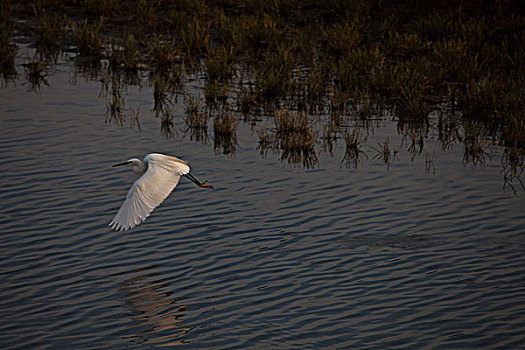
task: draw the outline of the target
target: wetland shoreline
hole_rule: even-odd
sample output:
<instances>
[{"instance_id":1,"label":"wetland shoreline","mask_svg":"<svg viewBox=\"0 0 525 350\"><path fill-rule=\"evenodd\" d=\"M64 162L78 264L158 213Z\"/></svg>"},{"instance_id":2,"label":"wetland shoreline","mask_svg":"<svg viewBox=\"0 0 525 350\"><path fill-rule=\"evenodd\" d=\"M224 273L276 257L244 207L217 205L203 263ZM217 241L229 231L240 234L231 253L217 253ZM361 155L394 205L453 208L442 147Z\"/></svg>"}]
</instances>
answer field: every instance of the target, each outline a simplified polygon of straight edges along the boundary
<instances>
[{"instance_id":1,"label":"wetland shoreline","mask_svg":"<svg viewBox=\"0 0 525 350\"><path fill-rule=\"evenodd\" d=\"M147 85L153 89L154 113L160 120L164 136L173 137L175 103L183 99L185 132L196 141L205 142L213 129L215 150L220 153L234 154L237 146L236 134L239 123L251 123L256 129L261 156L270 151L280 153L282 160L309 168L317 166L316 148L320 144L329 149L338 141L346 147L345 164L357 167L369 134L373 133L374 119L390 118L396 121L398 133L407 139L406 152L432 157L423 148L430 133L436 133L443 151L455 143L463 146L465 164L482 165L496 147L501 147L504 181L514 189L525 188L519 178L524 168L525 144L525 53L525 20L522 6L516 1L455 1L444 5L437 1L326 1L322 3L294 0L270 1L203 1L85 0L71 1L39 0L13 1L1 3L0 64L4 85L17 78L15 41L28 43L36 49L35 58L23 64L26 79L36 92L45 87L48 72L64 54L73 58L79 74L100 82L107 107L106 122L140 127L140 106L129 108L122 92L127 85ZM378 156L387 163L394 159L394 150L387 139L376 147ZM199 93L189 91L185 85L190 79L199 81Z\"/></svg>"}]
</instances>

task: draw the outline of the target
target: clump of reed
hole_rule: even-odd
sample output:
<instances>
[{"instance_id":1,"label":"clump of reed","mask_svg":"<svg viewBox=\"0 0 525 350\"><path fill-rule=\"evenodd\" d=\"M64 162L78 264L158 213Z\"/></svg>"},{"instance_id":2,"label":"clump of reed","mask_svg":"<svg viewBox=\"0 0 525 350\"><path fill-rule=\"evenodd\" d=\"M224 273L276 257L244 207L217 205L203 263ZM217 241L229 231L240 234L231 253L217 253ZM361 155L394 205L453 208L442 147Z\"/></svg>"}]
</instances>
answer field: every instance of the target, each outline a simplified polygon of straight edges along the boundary
<instances>
[{"instance_id":1,"label":"clump of reed","mask_svg":"<svg viewBox=\"0 0 525 350\"><path fill-rule=\"evenodd\" d=\"M44 9L39 10L34 6L34 10L37 23L37 44L42 51L53 51L58 49L62 43L67 33L68 22L65 16L60 16L56 13L50 14Z\"/></svg>"},{"instance_id":2,"label":"clump of reed","mask_svg":"<svg viewBox=\"0 0 525 350\"><path fill-rule=\"evenodd\" d=\"M204 88L204 92L207 103L216 108L219 101L225 102L229 96L228 83L232 76L234 67L234 58L232 46L228 45L219 45L214 48L209 49L208 55L204 62L204 71L206 75L206 80Z\"/></svg>"},{"instance_id":3,"label":"clump of reed","mask_svg":"<svg viewBox=\"0 0 525 350\"><path fill-rule=\"evenodd\" d=\"M307 97L309 101L311 101L314 106L317 106L323 103L327 90L328 80L328 75L324 72L318 67L313 67L308 71L306 81L306 87Z\"/></svg>"},{"instance_id":4,"label":"clump of reed","mask_svg":"<svg viewBox=\"0 0 525 350\"><path fill-rule=\"evenodd\" d=\"M258 138L258 144L257 148L259 149L261 156L266 157L267 153L267 151L273 149L274 140L273 139L273 135L267 132L266 128L262 122L257 132Z\"/></svg>"},{"instance_id":5,"label":"clump of reed","mask_svg":"<svg viewBox=\"0 0 525 350\"><path fill-rule=\"evenodd\" d=\"M49 86L48 79L47 81L49 65L45 62L37 60L23 64L26 74L26 80L29 86L29 89L34 92L40 92L42 88L42 85Z\"/></svg>"},{"instance_id":6,"label":"clump of reed","mask_svg":"<svg viewBox=\"0 0 525 350\"><path fill-rule=\"evenodd\" d=\"M315 152L315 147L317 135L308 118L305 114L286 110L277 110L273 115L275 126L274 142L278 149L282 151L282 159L285 159L291 163L301 163L308 168L313 167L317 162L317 158Z\"/></svg>"},{"instance_id":7,"label":"clump of reed","mask_svg":"<svg viewBox=\"0 0 525 350\"><path fill-rule=\"evenodd\" d=\"M240 46L242 43L242 35L239 30L239 24L237 19L231 16L227 16L224 9L218 8L215 12L213 22L214 40L217 45L229 45L232 49L236 49L238 51L236 53L241 50Z\"/></svg>"},{"instance_id":8,"label":"clump of reed","mask_svg":"<svg viewBox=\"0 0 525 350\"><path fill-rule=\"evenodd\" d=\"M427 103L429 92L428 92L431 87L427 75L424 73L423 68L415 67L412 65L397 65L392 69L391 76L392 80L390 90L393 104L396 109L398 116L404 119L411 119L422 120L428 116L429 110Z\"/></svg>"},{"instance_id":9,"label":"clump of reed","mask_svg":"<svg viewBox=\"0 0 525 350\"><path fill-rule=\"evenodd\" d=\"M138 42L133 34L130 34L121 39L110 38L105 46L108 60L111 66L115 68L122 68L126 71L132 71L137 70L142 62L142 56L138 47Z\"/></svg>"},{"instance_id":10,"label":"clump of reed","mask_svg":"<svg viewBox=\"0 0 525 350\"><path fill-rule=\"evenodd\" d=\"M114 15L117 11L120 6L121 0L80 0L80 4L86 11L90 16L98 17L103 16L108 17Z\"/></svg>"},{"instance_id":11,"label":"clump of reed","mask_svg":"<svg viewBox=\"0 0 525 350\"><path fill-rule=\"evenodd\" d=\"M4 78L5 78L16 73L14 66L17 52L17 46L12 42L11 37L13 32L13 28L10 23L9 24L12 11L11 6L11 1L3 1L0 5L0 72Z\"/></svg>"},{"instance_id":12,"label":"clump of reed","mask_svg":"<svg viewBox=\"0 0 525 350\"><path fill-rule=\"evenodd\" d=\"M184 53L188 59L188 63L196 62L201 58L205 56L211 43L210 28L211 23L203 18L195 15L186 22L186 26L181 29L179 33Z\"/></svg>"},{"instance_id":13,"label":"clump of reed","mask_svg":"<svg viewBox=\"0 0 525 350\"><path fill-rule=\"evenodd\" d=\"M254 14L250 14L239 16L237 27L241 37L237 42L245 48L249 48L256 57L262 52L266 51L269 48L283 41L283 36L286 28L281 23L281 18L277 15L273 15L263 12Z\"/></svg>"},{"instance_id":14,"label":"clump of reed","mask_svg":"<svg viewBox=\"0 0 525 350\"><path fill-rule=\"evenodd\" d=\"M396 157L398 153L398 149L394 148L391 144L389 139L388 136L384 142L380 142L379 141L377 149L376 147L372 147L372 148L376 153L376 155L372 158L375 159L379 159L389 168L391 161L396 158Z\"/></svg>"},{"instance_id":15,"label":"clump of reed","mask_svg":"<svg viewBox=\"0 0 525 350\"><path fill-rule=\"evenodd\" d=\"M359 162L365 154L361 147L367 142L367 136L362 133L361 128L354 127L351 133L346 130L344 134L345 150L345 154L341 163L341 164L346 163L346 166L349 167L353 164L354 168L357 169Z\"/></svg>"},{"instance_id":16,"label":"clump of reed","mask_svg":"<svg viewBox=\"0 0 525 350\"><path fill-rule=\"evenodd\" d=\"M122 82L119 76L108 71L107 71L101 80L102 84L102 88L100 94L105 100L106 107L105 122L108 123L114 123L118 125L124 125L126 119L125 116L125 99L122 91L127 87Z\"/></svg>"},{"instance_id":17,"label":"clump of reed","mask_svg":"<svg viewBox=\"0 0 525 350\"><path fill-rule=\"evenodd\" d=\"M214 80L210 81L206 81L203 89L204 93L205 100L207 105L210 109L215 109L222 108L221 106L225 105L228 98L229 98L229 94L228 85L218 80Z\"/></svg>"},{"instance_id":18,"label":"clump of reed","mask_svg":"<svg viewBox=\"0 0 525 350\"><path fill-rule=\"evenodd\" d=\"M222 149L221 153L226 154L234 154L236 149L237 144L237 134L238 122L237 118L234 113L226 111L221 111L215 116L213 121L214 135L214 150Z\"/></svg>"},{"instance_id":19,"label":"clump of reed","mask_svg":"<svg viewBox=\"0 0 525 350\"><path fill-rule=\"evenodd\" d=\"M164 103L168 95L176 95L184 93L182 81L183 79L183 69L181 65L174 65L169 68L164 67L160 67L151 71L150 72L148 82L153 88L153 94L155 105L154 110L158 110L160 106Z\"/></svg>"},{"instance_id":20,"label":"clump of reed","mask_svg":"<svg viewBox=\"0 0 525 350\"><path fill-rule=\"evenodd\" d=\"M71 26L74 42L80 54L87 56L100 56L102 51L103 44L102 31L104 27L104 18L100 17L97 22L91 23L87 19L80 22L72 22Z\"/></svg>"},{"instance_id":21,"label":"clump of reed","mask_svg":"<svg viewBox=\"0 0 525 350\"><path fill-rule=\"evenodd\" d=\"M486 147L491 144L484 136L483 138L483 133L479 130L482 126L477 123L472 121L466 120L463 124L464 135L463 138L464 153L463 162L465 164L471 163L474 165L481 164L485 164L485 158L491 155L486 151Z\"/></svg>"},{"instance_id":22,"label":"clump of reed","mask_svg":"<svg viewBox=\"0 0 525 350\"><path fill-rule=\"evenodd\" d=\"M502 172L504 179L504 187L509 186L515 194L517 191L516 186L520 186L525 192L525 185L521 178L521 176L525 170L525 121L512 115L511 120L508 126L503 130L503 134L510 133L514 134L511 136L506 136L504 140L512 140L512 144L506 144L504 155L502 161L503 167Z\"/></svg>"},{"instance_id":23,"label":"clump of reed","mask_svg":"<svg viewBox=\"0 0 525 350\"><path fill-rule=\"evenodd\" d=\"M136 24L140 32L146 29L153 31L157 28L158 22L158 17L156 7L159 7L161 5L161 1L157 0L152 1L148 0L137 0L135 5L135 9L134 13L136 20ZM119 0L112 0L117 1Z\"/></svg>"},{"instance_id":24,"label":"clump of reed","mask_svg":"<svg viewBox=\"0 0 525 350\"><path fill-rule=\"evenodd\" d=\"M236 103L239 112L246 116L251 113L253 114L258 105L259 105L257 92L255 90L252 85L246 86L248 85L241 85L237 93L236 98Z\"/></svg>"},{"instance_id":25,"label":"clump of reed","mask_svg":"<svg viewBox=\"0 0 525 350\"><path fill-rule=\"evenodd\" d=\"M208 139L208 116L203 105L200 103L199 98L189 95L185 95L184 98L185 107L184 118L185 128L184 133L190 135L190 139L201 142L206 142Z\"/></svg>"},{"instance_id":26,"label":"clump of reed","mask_svg":"<svg viewBox=\"0 0 525 350\"><path fill-rule=\"evenodd\" d=\"M282 98L290 94L292 85L292 78L291 71L295 64L295 59L293 55L293 47L285 46L284 44L280 44L274 49L268 50L263 54L264 58L259 69L257 72L257 85L261 95L267 99L271 99Z\"/></svg>"},{"instance_id":27,"label":"clump of reed","mask_svg":"<svg viewBox=\"0 0 525 350\"><path fill-rule=\"evenodd\" d=\"M326 25L321 25L319 29L319 39L321 44L328 54L337 57L349 54L353 50L357 48L363 39L363 31L361 22L356 18L351 21L337 22Z\"/></svg>"},{"instance_id":28,"label":"clump of reed","mask_svg":"<svg viewBox=\"0 0 525 350\"><path fill-rule=\"evenodd\" d=\"M154 35L146 44L148 48L147 54L149 58L149 63L156 67L170 67L174 64L182 61L182 49L181 45L177 41L175 37L171 36L158 35Z\"/></svg>"},{"instance_id":29,"label":"clump of reed","mask_svg":"<svg viewBox=\"0 0 525 350\"><path fill-rule=\"evenodd\" d=\"M175 114L174 107L171 103L167 103L161 110L160 114L161 126L161 131L165 138L170 139L175 138L175 123L174 125L175 118Z\"/></svg>"},{"instance_id":30,"label":"clump of reed","mask_svg":"<svg viewBox=\"0 0 525 350\"><path fill-rule=\"evenodd\" d=\"M232 75L232 71L234 68L234 62L233 47L229 45L219 45L209 50L207 57L204 61L206 75L208 81L220 81L224 82L229 80Z\"/></svg>"}]
</instances>

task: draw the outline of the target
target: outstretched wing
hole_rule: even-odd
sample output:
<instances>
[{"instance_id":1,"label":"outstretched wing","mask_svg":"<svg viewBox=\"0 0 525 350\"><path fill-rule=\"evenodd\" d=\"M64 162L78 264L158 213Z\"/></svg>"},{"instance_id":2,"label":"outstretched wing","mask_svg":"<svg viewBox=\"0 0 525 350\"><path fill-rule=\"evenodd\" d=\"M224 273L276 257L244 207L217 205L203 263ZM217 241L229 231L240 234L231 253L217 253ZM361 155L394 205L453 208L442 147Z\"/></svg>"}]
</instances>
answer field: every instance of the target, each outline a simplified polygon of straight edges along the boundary
<instances>
[{"instance_id":1,"label":"outstretched wing","mask_svg":"<svg viewBox=\"0 0 525 350\"><path fill-rule=\"evenodd\" d=\"M177 185L181 175L189 172L190 168L185 162L176 158L158 154L150 154L143 159L147 164L147 171L137 180L132 185L123 204L109 225L114 229L119 230L125 230L133 228L145 220L155 208L163 202Z\"/></svg>"}]
</instances>

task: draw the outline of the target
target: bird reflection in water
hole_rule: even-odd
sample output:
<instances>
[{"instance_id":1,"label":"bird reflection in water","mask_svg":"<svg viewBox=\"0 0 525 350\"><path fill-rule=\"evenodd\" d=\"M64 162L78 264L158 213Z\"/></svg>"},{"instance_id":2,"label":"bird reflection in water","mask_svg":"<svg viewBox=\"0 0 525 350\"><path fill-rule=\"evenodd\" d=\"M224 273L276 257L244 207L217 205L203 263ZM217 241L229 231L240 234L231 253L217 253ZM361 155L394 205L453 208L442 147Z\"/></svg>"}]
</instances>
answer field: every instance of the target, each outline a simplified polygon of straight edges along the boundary
<instances>
[{"instance_id":1,"label":"bird reflection in water","mask_svg":"<svg viewBox=\"0 0 525 350\"><path fill-rule=\"evenodd\" d=\"M159 273L146 271L156 266L150 266L140 269L135 269L125 274L134 274L134 276L119 283L119 291L126 307L130 310L130 316L133 322L137 324L137 328L131 331L135 334L124 338L138 344L158 344L164 346L169 346L180 345L188 342L180 339L192 329L184 327L182 319L187 306L180 303L182 301L174 297L169 289L169 280L161 277Z\"/></svg>"}]
</instances>

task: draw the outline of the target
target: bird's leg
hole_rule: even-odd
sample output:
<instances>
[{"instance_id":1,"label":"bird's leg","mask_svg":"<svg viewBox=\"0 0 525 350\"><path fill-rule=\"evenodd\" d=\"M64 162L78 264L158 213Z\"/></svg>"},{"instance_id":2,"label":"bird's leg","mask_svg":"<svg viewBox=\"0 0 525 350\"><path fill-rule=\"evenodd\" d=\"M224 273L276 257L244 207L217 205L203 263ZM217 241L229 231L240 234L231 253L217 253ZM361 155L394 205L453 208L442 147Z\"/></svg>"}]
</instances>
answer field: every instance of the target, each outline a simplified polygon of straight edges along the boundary
<instances>
[{"instance_id":1,"label":"bird's leg","mask_svg":"<svg viewBox=\"0 0 525 350\"><path fill-rule=\"evenodd\" d=\"M182 175L186 177L190 180L197 185L201 187L207 188L214 189L214 187L205 183L208 181L206 181L202 183L198 180L192 175L189 173L185 174Z\"/></svg>"}]
</instances>

